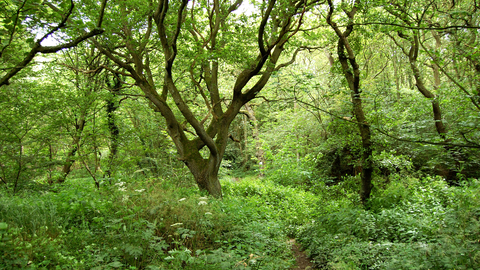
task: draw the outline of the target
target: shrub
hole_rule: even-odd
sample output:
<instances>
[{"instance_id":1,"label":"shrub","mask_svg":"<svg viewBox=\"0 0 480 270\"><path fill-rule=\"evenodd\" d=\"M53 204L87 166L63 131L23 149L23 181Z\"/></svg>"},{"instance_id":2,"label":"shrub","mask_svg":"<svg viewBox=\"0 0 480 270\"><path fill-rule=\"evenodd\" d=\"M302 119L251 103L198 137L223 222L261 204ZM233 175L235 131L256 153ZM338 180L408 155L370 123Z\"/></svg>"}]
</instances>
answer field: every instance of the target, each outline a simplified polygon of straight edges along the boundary
<instances>
[{"instance_id":1,"label":"shrub","mask_svg":"<svg viewBox=\"0 0 480 270\"><path fill-rule=\"evenodd\" d=\"M469 186L457 187L449 187L439 178L429 178L417 179L404 177L402 182L391 182L384 191L378 189L370 203L370 211L347 204L332 207L332 203L322 206L323 214L316 219L314 223L302 227L298 239L308 250L312 257L319 266L328 269L472 269L480 265L480 249L478 242L480 227L480 201L476 195L480 190L480 186L475 179Z\"/></svg>"}]
</instances>

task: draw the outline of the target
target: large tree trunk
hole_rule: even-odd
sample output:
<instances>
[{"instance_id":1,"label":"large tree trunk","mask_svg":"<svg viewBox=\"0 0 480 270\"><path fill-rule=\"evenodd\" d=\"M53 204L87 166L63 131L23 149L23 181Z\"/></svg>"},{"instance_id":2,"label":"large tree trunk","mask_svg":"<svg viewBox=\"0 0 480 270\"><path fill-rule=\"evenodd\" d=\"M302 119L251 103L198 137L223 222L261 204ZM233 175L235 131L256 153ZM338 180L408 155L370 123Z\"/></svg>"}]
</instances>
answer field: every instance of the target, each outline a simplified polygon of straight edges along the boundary
<instances>
[{"instance_id":1,"label":"large tree trunk","mask_svg":"<svg viewBox=\"0 0 480 270\"><path fill-rule=\"evenodd\" d=\"M198 187L202 191L206 191L211 195L218 198L222 198L222 192L220 183L218 178L218 174L219 166L212 164L204 164L208 166L200 167L187 162L186 161L187 166L190 170L193 175ZM207 161L201 163L212 163Z\"/></svg>"},{"instance_id":2,"label":"large tree trunk","mask_svg":"<svg viewBox=\"0 0 480 270\"><path fill-rule=\"evenodd\" d=\"M185 141L182 143L177 143L177 150L181 159L189 169L192 174L199 189L207 192L214 197L221 198L222 194L221 185L218 178L218 173L223 156L226 148L228 137L229 123L232 121L228 121L226 124L220 125L218 133L215 140L216 151L211 151L208 158L203 158L200 153L195 140Z\"/></svg>"},{"instance_id":3,"label":"large tree trunk","mask_svg":"<svg viewBox=\"0 0 480 270\"><path fill-rule=\"evenodd\" d=\"M363 109L362 102L360 95L357 90L357 93L352 94L352 99L354 110L354 114L357 121L359 130L361 135L362 143L362 169L361 180L362 182L360 194L361 201L364 203L369 199L372 187L373 187L372 182L371 184L373 170L372 153L371 134L370 127L367 122Z\"/></svg>"},{"instance_id":4,"label":"large tree trunk","mask_svg":"<svg viewBox=\"0 0 480 270\"><path fill-rule=\"evenodd\" d=\"M362 203L366 203L370 196L371 190L373 186L371 182L373 169L372 154L371 134L370 127L366 119L363 109L362 101L361 96L359 89L359 76L358 79L354 79L353 81L349 81L349 85L353 86L351 95L353 106L353 112L355 117L357 121L358 129L359 129L362 141L362 163L361 186L360 196ZM355 61L354 69L354 73L357 73L356 70L358 71L358 66Z\"/></svg>"}]
</instances>

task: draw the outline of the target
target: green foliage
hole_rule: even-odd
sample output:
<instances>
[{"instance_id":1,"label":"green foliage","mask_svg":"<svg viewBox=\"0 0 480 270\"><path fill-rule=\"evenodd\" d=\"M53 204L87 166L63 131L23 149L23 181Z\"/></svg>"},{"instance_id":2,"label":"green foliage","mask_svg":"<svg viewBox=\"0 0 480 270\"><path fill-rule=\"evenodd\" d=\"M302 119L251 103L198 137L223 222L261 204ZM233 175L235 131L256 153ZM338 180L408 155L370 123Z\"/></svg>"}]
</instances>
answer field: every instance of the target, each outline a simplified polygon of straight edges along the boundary
<instances>
[{"instance_id":1,"label":"green foliage","mask_svg":"<svg viewBox=\"0 0 480 270\"><path fill-rule=\"evenodd\" d=\"M201 195L194 186L178 187L174 182L156 179L133 181L118 180L111 186L102 186L100 191L95 191L90 179L76 179L52 192L24 193L18 196L2 193L0 200L0 252L5 255L0 259L1 269L57 269L290 269L293 263L287 237L295 237L301 242L317 265L329 269L462 269L475 268L479 263L480 200L477 195L480 190L480 182L472 179L468 185L450 188L442 179L426 177L420 179L395 174L390 176L390 181L379 186L378 179L367 211L361 207L356 192L359 178L351 177L334 186L325 185L314 194L298 188L278 184L273 181L248 178L239 180L234 178L223 181L224 195L223 201Z\"/></svg>"},{"instance_id":2,"label":"green foliage","mask_svg":"<svg viewBox=\"0 0 480 270\"><path fill-rule=\"evenodd\" d=\"M145 262L144 258L164 249L169 246L160 238L156 236L155 231L156 226L145 219L137 218L140 207L124 208L121 203L113 203L129 197L118 190L105 190L103 195L93 191L91 185L85 186L85 180L56 193L48 193L38 196L30 196L23 198L13 198L3 197L0 212L0 219L12 227L11 240L3 243L4 252L12 258L1 262L2 267L11 268L21 262L25 268L27 264L34 269L41 267L53 268L58 267L67 267L64 269L90 269L101 266L109 268L128 264L139 268Z\"/></svg>"},{"instance_id":3,"label":"green foliage","mask_svg":"<svg viewBox=\"0 0 480 270\"><path fill-rule=\"evenodd\" d=\"M237 200L238 208L249 220L271 220L281 223L280 227L285 229L290 236L294 237L298 226L310 222L316 215L315 207L320 199L314 195L299 188L287 187L279 185L272 181L252 179L253 180L245 180L238 182L225 182L223 188L225 196Z\"/></svg>"},{"instance_id":4,"label":"green foliage","mask_svg":"<svg viewBox=\"0 0 480 270\"><path fill-rule=\"evenodd\" d=\"M324 213L312 224L306 225L300 233L299 238L317 264L328 269L474 269L480 264L480 250L477 245L478 238L480 201L475 194L479 192L480 184L476 179L469 186L457 187L448 187L443 180L428 178L421 179L396 177L384 190L377 190L370 202L370 210L350 206L336 207L327 206L322 208Z\"/></svg>"},{"instance_id":5,"label":"green foliage","mask_svg":"<svg viewBox=\"0 0 480 270\"><path fill-rule=\"evenodd\" d=\"M263 119L266 123L263 124L264 136L262 147L265 161L263 172L268 180L287 186L308 186L315 177L316 173L315 165L318 152L316 144L320 137L311 135L319 132L318 127L314 125L310 126L301 124L301 122L306 120L313 121L312 116L303 111L297 112L297 105L293 104L284 104L279 106L278 110L272 113L267 119Z\"/></svg>"},{"instance_id":6,"label":"green foliage","mask_svg":"<svg viewBox=\"0 0 480 270\"><path fill-rule=\"evenodd\" d=\"M300 158L296 157L295 153L287 149L282 149L275 154L275 155L268 151L266 153L267 165L265 169L265 174L268 175L267 179L286 186L290 185L295 186L302 185L306 185L310 183L314 173L314 159L310 155Z\"/></svg>"},{"instance_id":7,"label":"green foliage","mask_svg":"<svg viewBox=\"0 0 480 270\"><path fill-rule=\"evenodd\" d=\"M47 170L51 165L56 163L56 161L48 157L48 147L54 144L52 137L59 134L56 130L58 127L57 123L52 119L52 115L57 115L61 102L51 94L58 89L53 85L49 89L37 86L37 82L26 82L10 86L0 88L0 129L0 177L3 187L13 191L14 193L32 184L32 180L38 177L46 174ZM23 91L22 88L27 88L31 91Z\"/></svg>"},{"instance_id":8,"label":"green foliage","mask_svg":"<svg viewBox=\"0 0 480 270\"><path fill-rule=\"evenodd\" d=\"M178 44L163 51L154 25L159 23L153 3L137 0L108 3L102 27L106 32L95 40L116 59L110 60L91 44L60 51L57 58L38 58L37 66L28 65L0 90L0 181L3 187L0 197L0 269L288 269L293 264L286 237L298 237L318 265L327 269L476 269L480 264L479 239L480 221L479 181L480 153L477 148L480 135L478 68L479 58L477 25L478 9L467 0L450 6L417 1L405 3L374 1L359 4L355 18L356 24L348 40L359 64L362 105L371 129L374 171L372 196L367 205L361 205L358 192L360 188L362 146L348 88L336 51L337 37L325 23L327 7L321 4L292 17L291 22L301 23L302 27L273 25L289 15L291 1L277 1L264 28L267 32L259 35L257 29L270 1L253 1L254 8L243 13L238 10L216 21L234 7L228 0L215 7L208 0L188 4L183 17L178 15L179 2L171 1L164 18L165 26L178 25ZM0 77L23 59L38 37L52 29L70 7L69 1L5 1L0 2ZM172 140L179 134L192 141L202 130L187 123L186 115L191 113L220 146L228 133L215 131L216 127L229 127L230 138L219 175L228 179L223 184L223 201L207 197L195 188L183 158L179 161ZM94 28L98 18L98 2L89 0L76 6L66 25L53 35L62 44L86 29ZM166 130L167 125L138 86L148 84L167 102L179 124L178 129ZM275 67L267 58L257 57L260 37L268 48L280 48L282 41L274 42L274 35L286 31L296 35L289 39ZM416 61L426 88L436 97L427 99L419 91L408 57L409 39L421 44ZM111 158L113 139L105 108L108 101L113 101L118 138L118 154ZM175 52L172 76L176 88L162 89L166 54ZM350 1L334 2L333 18L341 26L352 20L343 12L352 8ZM63 186L52 185L61 175L66 156L73 151L76 155L72 173ZM432 101L438 101L447 133L444 140L434 127L439 121L432 118ZM231 92L261 61L268 61L240 92ZM257 98L250 104L257 120L240 106L249 88ZM95 191L84 169L90 165L101 186ZM122 82L116 90L105 82L117 71ZM177 90L185 103L180 113L178 98L165 97ZM261 180L239 178L260 173L265 177ZM226 120L239 110L243 115L231 123ZM166 37L175 37L175 27L166 27ZM466 145L471 148L436 145L427 142ZM432 24L450 31L430 31ZM224 110L231 100L240 107ZM200 151L207 157L207 146ZM87 125L79 129L82 118Z\"/></svg>"},{"instance_id":9,"label":"green foliage","mask_svg":"<svg viewBox=\"0 0 480 270\"><path fill-rule=\"evenodd\" d=\"M359 175L355 176L347 176L343 177L339 183L332 185L331 183L331 179L328 177L316 179L309 188L309 190L318 196L324 199L325 203L330 207L334 207L335 209L343 207L354 207L359 206L360 202L359 192L360 186L360 176Z\"/></svg>"},{"instance_id":10,"label":"green foliage","mask_svg":"<svg viewBox=\"0 0 480 270\"><path fill-rule=\"evenodd\" d=\"M317 199L313 194L289 187L279 186L270 181L248 180L237 182L224 182L226 192L223 201L204 196L194 187L178 187L173 182L152 179L141 182L118 180L111 186L104 186L97 192L89 179L76 179L52 192L44 192L14 197L4 193L0 199L0 252L5 255L0 260L0 269L14 269L18 268L37 269L44 267L50 269L250 269L290 269L292 262L287 234L293 236L299 226L314 218Z\"/></svg>"},{"instance_id":11,"label":"green foliage","mask_svg":"<svg viewBox=\"0 0 480 270\"><path fill-rule=\"evenodd\" d=\"M373 161L376 167L379 171L378 173L388 176L390 174L395 173L399 173L404 174L413 170L413 165L410 159L407 155L400 155L393 151L390 152L382 151L379 153L373 153Z\"/></svg>"}]
</instances>

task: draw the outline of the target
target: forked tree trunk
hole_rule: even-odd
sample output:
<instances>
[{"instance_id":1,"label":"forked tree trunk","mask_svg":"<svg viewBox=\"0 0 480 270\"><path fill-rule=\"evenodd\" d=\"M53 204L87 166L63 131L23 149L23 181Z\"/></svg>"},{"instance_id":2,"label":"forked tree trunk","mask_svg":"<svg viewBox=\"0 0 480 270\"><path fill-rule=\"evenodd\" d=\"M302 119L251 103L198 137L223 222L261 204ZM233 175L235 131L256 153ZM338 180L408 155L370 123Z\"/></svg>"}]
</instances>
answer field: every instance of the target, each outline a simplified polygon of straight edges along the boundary
<instances>
[{"instance_id":1,"label":"forked tree trunk","mask_svg":"<svg viewBox=\"0 0 480 270\"><path fill-rule=\"evenodd\" d=\"M203 158L193 142L195 141L190 141L186 144L178 148L181 158L192 174L199 190L208 192L208 194L218 198L222 197L221 185L218 176L220 165L226 146L228 135L228 126L224 126L221 133L217 136L216 144L219 151L215 154L210 154L208 159ZM220 135L221 134L227 134L225 137Z\"/></svg>"},{"instance_id":2,"label":"forked tree trunk","mask_svg":"<svg viewBox=\"0 0 480 270\"><path fill-rule=\"evenodd\" d=\"M232 4L222 1L215 1L200 10L207 9L209 26L209 36L205 37L196 29L188 32L202 45L198 47L199 51L214 56L203 59L200 57L193 62L189 71L192 82L204 100L208 114L201 120L197 119L196 113L192 111L183 94L177 87L173 72L175 59L177 57L180 33L188 27L186 18L190 13L194 23L196 5L189 6L189 0L182 0L180 4L167 1L159 1L154 13L148 17L148 28L141 43L133 43L132 28L126 23L123 30L127 57L121 59L109 49L104 48L97 40L92 40L96 47L132 77L136 85L141 89L156 111L160 112L165 120L168 133L176 147L179 159L185 163L193 175L199 188L216 197L222 197L220 182L218 180L218 172L227 144L229 127L242 106L254 98L261 91L275 71L294 62L293 60L277 66L277 62L284 49L285 43L299 30L303 16L309 6L315 3L291 2L287 12L281 12L282 16L275 15L279 7L276 1L269 1L262 15L257 35L258 53L236 77L232 90L232 97L224 112L223 106L225 99L221 97L219 89L220 56L216 56L218 51L224 49L225 42L217 38L223 30L228 16L239 7L242 1L237 1ZM160 82L156 82L151 69L147 44L153 30L157 32L165 60L162 92L157 92ZM200 151L209 151L209 158L204 158ZM268 43L264 40L266 36L270 36ZM252 82L252 86L247 88L248 82ZM194 138L185 134L187 130ZM183 116L178 119L177 111ZM299 19L291 19L301 14ZM191 48L191 44L182 44ZM173 102L167 102L168 97ZM253 77L259 78L254 82ZM197 74L199 67L201 74Z\"/></svg>"}]
</instances>

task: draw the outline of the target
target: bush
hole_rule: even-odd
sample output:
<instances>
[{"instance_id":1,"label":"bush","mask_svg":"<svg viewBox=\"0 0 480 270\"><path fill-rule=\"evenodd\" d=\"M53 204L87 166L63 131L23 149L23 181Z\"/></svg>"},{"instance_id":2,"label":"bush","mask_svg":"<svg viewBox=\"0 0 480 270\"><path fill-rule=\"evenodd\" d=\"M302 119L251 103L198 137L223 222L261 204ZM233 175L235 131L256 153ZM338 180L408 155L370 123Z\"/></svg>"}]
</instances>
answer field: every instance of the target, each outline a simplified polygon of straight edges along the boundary
<instances>
[{"instance_id":1,"label":"bush","mask_svg":"<svg viewBox=\"0 0 480 270\"><path fill-rule=\"evenodd\" d=\"M370 211L343 203L341 207L332 207L331 204L322 206L324 214L317 218L315 223L303 226L299 234L299 240L307 249L311 256L320 267L329 269L474 269L480 265L480 248L478 244L480 225L480 202L477 195L480 190L479 182L475 180L470 185L461 187L449 187L439 178L425 178L420 180L412 178L404 178L402 183L399 177L395 182L390 183L385 190L377 190L370 203Z\"/></svg>"}]
</instances>

